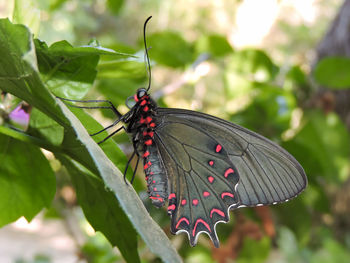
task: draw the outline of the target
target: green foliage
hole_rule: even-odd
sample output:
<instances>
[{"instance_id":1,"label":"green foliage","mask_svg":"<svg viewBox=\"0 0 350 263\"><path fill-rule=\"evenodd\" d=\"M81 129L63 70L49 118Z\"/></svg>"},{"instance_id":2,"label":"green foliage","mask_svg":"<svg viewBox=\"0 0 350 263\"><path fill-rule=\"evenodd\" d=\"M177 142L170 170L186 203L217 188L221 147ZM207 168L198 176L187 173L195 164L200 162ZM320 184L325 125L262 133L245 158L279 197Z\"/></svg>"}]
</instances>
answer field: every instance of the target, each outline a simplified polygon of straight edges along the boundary
<instances>
[{"instance_id":1,"label":"green foliage","mask_svg":"<svg viewBox=\"0 0 350 263\"><path fill-rule=\"evenodd\" d=\"M210 54L214 57L221 57L227 55L231 52L233 51L233 49L224 36L223 36L215 34L211 35L207 35L207 36L203 35L198 41L196 41L195 47L197 54L206 53L206 52Z\"/></svg>"},{"instance_id":2,"label":"green foliage","mask_svg":"<svg viewBox=\"0 0 350 263\"><path fill-rule=\"evenodd\" d=\"M248 238L245 238L244 240L242 249L238 257L237 262L240 263L258 263L265 262L269 254L270 248L270 239L267 237L265 237L260 240L256 240ZM252 253L252 248L254 251L254 253Z\"/></svg>"},{"instance_id":3,"label":"green foliage","mask_svg":"<svg viewBox=\"0 0 350 263\"><path fill-rule=\"evenodd\" d=\"M314 72L314 76L317 82L322 85L335 89L345 89L350 87L350 59L342 57L326 57L319 62L316 66Z\"/></svg>"},{"instance_id":4,"label":"green foliage","mask_svg":"<svg viewBox=\"0 0 350 263\"><path fill-rule=\"evenodd\" d=\"M54 196L56 187L55 178L54 174L47 160L36 146L29 144L24 144L17 140L7 136L0 134L0 141L1 149L0 154L1 158L0 175L0 206L2 213L0 213L0 226L3 226L18 219L23 216L29 221L33 219L36 214L45 207L49 207Z\"/></svg>"},{"instance_id":5,"label":"green foliage","mask_svg":"<svg viewBox=\"0 0 350 263\"><path fill-rule=\"evenodd\" d=\"M45 179L42 175L54 176L46 159L40 156L39 146L51 151L58 156L65 155L79 163L88 171L98 177L102 177L106 186L119 195L115 198L109 191L103 190L105 186L99 181L86 181L87 177L82 179L69 163L65 162L77 188L78 196L85 213L91 224L96 229L102 231L111 243L118 246L124 258L129 262L139 262L136 243L136 234L129 220L133 221L135 227L151 248L161 248L153 251L167 261L167 257L178 258L177 254L170 246L164 235L159 228L149 217L141 202L133 190L124 183L120 172L94 143L78 121L66 107L63 103L53 97L42 82L38 73L38 69L53 68L48 80L55 75L68 81L75 81L79 83L83 80L79 74L86 74L86 70L75 70L80 67L80 62L71 64L66 73L54 64L57 53L48 51L43 56L45 60L40 60L37 68L36 52L30 33L23 25L14 25L4 18L0 23L0 33L7 37L0 39L2 63L0 69L0 88L28 102L42 112L34 117L29 130L31 135L1 126L0 132L3 138L2 146L11 143L10 151L5 146L6 160L9 166L4 166L0 176L6 178L10 174L18 176L17 187L12 180L4 180L3 188L4 198L0 200L1 206L8 212L3 214L2 225L13 221L23 214L29 221L45 206L49 206L54 193L54 180ZM105 53L106 50L100 51L91 47L75 50L67 43L62 42L56 45L61 56L70 56L71 60L86 53ZM117 145L110 140L109 145L105 146L107 154L117 163L119 163ZM10 194L10 188L18 188L17 197L21 204L6 203ZM99 205L90 206L97 196L106 207ZM64 137L62 142L62 128L50 133L58 124L64 128ZM111 231L105 223L106 218L114 226L118 225ZM61 84L62 94L66 94L64 90L70 88ZM161 242L162 245L151 245L153 242ZM123 231L127 231L123 238L119 238ZM88 122L93 120L79 115ZM99 193L95 196L88 196L92 192ZM41 42L39 53L45 45ZM23 164L23 168L17 168L18 164ZM96 63L97 57L89 63ZM123 209L119 208L118 199ZM147 231L152 228L152 235ZM125 156L121 160L125 164ZM18 142L8 136L18 139ZM34 170L28 168L34 166ZM116 211L119 211L116 219ZM44 184L45 190L41 189Z\"/></svg>"},{"instance_id":6,"label":"green foliage","mask_svg":"<svg viewBox=\"0 0 350 263\"><path fill-rule=\"evenodd\" d=\"M111 110L95 111L90 115L79 109L64 106L54 95L72 99L109 98L121 112L125 112L124 102L138 87L144 87L148 79L143 57L142 22L150 14L154 14L153 4L159 8L159 19L155 15L149 26L149 32L164 22L164 16L176 11L161 1L134 4L121 0L92 1L40 0L15 0L12 22L5 19L0 20L0 89L13 95L0 100L0 158L2 162L0 169L0 226L6 225L23 216L29 221L42 209L50 206L56 190L54 170L58 177L67 173L76 192L77 198L87 220L97 232L80 250L89 262L113 262L120 260L140 263L139 252L143 257L141 262L157 262L144 247L145 245L164 261L180 261L179 257L160 230L149 217L148 213L131 187L124 184L123 177L119 170L124 171L127 159L115 142L124 143L129 140L125 134L119 135L97 147L96 143L106 137L108 133L104 132L90 138L80 123L92 134L103 128L93 117L103 115L108 125L117 119ZM337 217L332 208L333 196L349 179L350 137L343 122L334 112L326 113L310 107L310 97L314 91L303 63L288 65L288 61L277 61L264 51L251 48L239 50L232 47L226 36L218 31L207 32L212 24L206 22L206 28L191 23L191 32L160 31L147 36L153 76L151 90L162 106L179 107L196 107L202 111L210 112L242 125L278 142L303 165L310 183L303 194L290 202L272 207L274 225L278 234L277 241L266 237L258 241L245 237L236 262L276 262L275 255L280 262L348 262L350 257L345 240L350 231L332 223ZM340 57L324 58L315 68L313 76L318 83L333 89L344 89L350 86L349 59ZM214 262L212 251L202 235L196 248L189 248L187 238L183 235L174 238L175 247L182 243L180 252L186 262ZM24 131L14 129L8 116L22 99L31 105L29 128ZM294 36L285 50L305 49L303 40L310 41L310 29L303 24L299 28L283 25ZM165 211L153 208L148 200L144 202L147 209L167 233L169 227L169 219ZM222 245L232 236L232 229L241 227L234 214L229 224L218 227ZM142 176L136 176L134 187L143 199L147 199ZM185 78L184 87L177 90L157 91L160 85L175 86ZM243 213L249 220L262 221L253 210L246 209ZM51 151L56 159L47 158L39 148ZM179 30L181 21L175 27L170 20L164 25ZM112 246L118 247L120 255L100 236L101 232ZM199 72L203 64L209 68L207 73ZM145 8L140 14L135 5L141 5ZM108 48L103 47L96 41L95 36ZM88 45L75 46L70 43L86 44L92 38ZM199 14L205 19L204 7ZM131 178L132 172L130 168L126 178ZM138 234L144 242L138 242ZM176 14L177 20L183 14ZM57 159L65 169L59 166Z\"/></svg>"},{"instance_id":7,"label":"green foliage","mask_svg":"<svg viewBox=\"0 0 350 263\"><path fill-rule=\"evenodd\" d=\"M153 60L154 60L160 64L175 68L178 67L183 67L187 64L191 63L194 58L193 49L191 45L185 41L179 33L166 31L159 33L155 33L147 37L147 41L152 48L149 53Z\"/></svg>"}]
</instances>

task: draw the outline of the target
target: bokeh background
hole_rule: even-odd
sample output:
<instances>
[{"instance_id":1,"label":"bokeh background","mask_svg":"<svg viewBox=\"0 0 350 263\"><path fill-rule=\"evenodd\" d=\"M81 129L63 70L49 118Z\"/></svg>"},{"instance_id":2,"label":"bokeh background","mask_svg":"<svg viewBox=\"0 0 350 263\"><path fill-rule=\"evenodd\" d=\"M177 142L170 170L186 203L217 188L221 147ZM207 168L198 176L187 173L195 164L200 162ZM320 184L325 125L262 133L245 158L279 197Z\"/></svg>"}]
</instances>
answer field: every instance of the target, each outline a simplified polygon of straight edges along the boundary
<instances>
[{"instance_id":1,"label":"bokeh background","mask_svg":"<svg viewBox=\"0 0 350 263\"><path fill-rule=\"evenodd\" d=\"M137 88L147 85L147 76L143 62L142 26L148 15L154 15L148 26L147 37L152 68L152 85L151 92L160 105L201 111L229 120L259 133L275 141L292 153L305 169L309 182L308 188L297 198L290 202L273 207L247 208L231 212L231 222L217 227L222 246L216 250L205 236L201 236L196 248L189 247L186 235L171 236L169 229L169 219L164 209L155 209L148 200L142 171L138 175L134 186L154 219L169 236L185 262L350 262L350 148L349 131L350 127L349 62L345 57L349 57L350 15L349 1L333 0L229 0L179 1L67 0L0 1L0 16L27 25L37 38L49 44L65 39L75 46L86 45L94 38L101 46L138 56L140 61L111 61L105 58L99 62L96 80L85 98L96 99L108 98L123 112L127 111L125 101ZM124 262L119 251L111 246L103 235L95 232L86 220L77 202L75 191L69 177L58 162L47 152L47 157L56 171L57 189L51 208L41 212L29 223L23 218L0 228L0 262ZM139 238L139 252L143 262L160 262ZM89 113L103 125L111 124L115 116L103 111L95 111ZM131 155L132 149L125 134L113 137L127 155ZM323 58L336 55L336 60L320 62Z\"/></svg>"}]
</instances>

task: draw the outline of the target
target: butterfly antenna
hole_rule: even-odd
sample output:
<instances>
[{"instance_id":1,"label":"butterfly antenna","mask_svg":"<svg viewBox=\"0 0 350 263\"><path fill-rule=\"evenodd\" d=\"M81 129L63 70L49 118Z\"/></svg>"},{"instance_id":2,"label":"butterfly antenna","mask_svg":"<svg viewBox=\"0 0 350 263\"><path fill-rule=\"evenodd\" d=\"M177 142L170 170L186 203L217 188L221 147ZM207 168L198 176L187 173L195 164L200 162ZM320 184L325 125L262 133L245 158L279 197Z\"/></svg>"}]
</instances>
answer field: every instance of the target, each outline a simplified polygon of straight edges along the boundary
<instances>
[{"instance_id":1,"label":"butterfly antenna","mask_svg":"<svg viewBox=\"0 0 350 263\"><path fill-rule=\"evenodd\" d=\"M148 84L147 91L150 89L151 85L151 69L149 57L148 50L149 48L147 47L146 38L146 26L148 22L152 17L153 16L151 16L147 18L144 24L143 32L144 42L145 51L147 63L148 78L149 82Z\"/></svg>"}]
</instances>

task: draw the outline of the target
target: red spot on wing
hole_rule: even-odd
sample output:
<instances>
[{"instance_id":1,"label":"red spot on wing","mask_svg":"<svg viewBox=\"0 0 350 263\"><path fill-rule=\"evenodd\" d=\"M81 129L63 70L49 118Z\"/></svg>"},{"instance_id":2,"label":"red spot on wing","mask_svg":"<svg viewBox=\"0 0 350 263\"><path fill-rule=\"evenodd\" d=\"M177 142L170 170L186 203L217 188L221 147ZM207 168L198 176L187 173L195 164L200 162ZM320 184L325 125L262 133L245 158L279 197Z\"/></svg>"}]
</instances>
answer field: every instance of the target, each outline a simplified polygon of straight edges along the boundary
<instances>
[{"instance_id":1,"label":"red spot on wing","mask_svg":"<svg viewBox=\"0 0 350 263\"><path fill-rule=\"evenodd\" d=\"M171 195L170 193L168 198L169 200L173 198L177 198L176 197L175 193L171 193Z\"/></svg>"},{"instance_id":2,"label":"red spot on wing","mask_svg":"<svg viewBox=\"0 0 350 263\"><path fill-rule=\"evenodd\" d=\"M225 216L224 212L218 209L214 208L213 208L210 213L210 218L212 218L213 213L216 213L223 217L225 217Z\"/></svg>"},{"instance_id":3,"label":"red spot on wing","mask_svg":"<svg viewBox=\"0 0 350 263\"><path fill-rule=\"evenodd\" d=\"M184 199L181 201L181 205L184 205L182 206L186 205L187 201L188 200Z\"/></svg>"},{"instance_id":4,"label":"red spot on wing","mask_svg":"<svg viewBox=\"0 0 350 263\"><path fill-rule=\"evenodd\" d=\"M210 176L209 175L208 180L210 183L213 183L214 179L214 177Z\"/></svg>"},{"instance_id":5,"label":"red spot on wing","mask_svg":"<svg viewBox=\"0 0 350 263\"><path fill-rule=\"evenodd\" d=\"M150 146L148 145L152 145L152 141L150 138L148 141L147 139L144 143L144 144Z\"/></svg>"},{"instance_id":6,"label":"red spot on wing","mask_svg":"<svg viewBox=\"0 0 350 263\"><path fill-rule=\"evenodd\" d=\"M210 193L206 191L204 191L203 194L204 197L206 197L210 196Z\"/></svg>"},{"instance_id":7,"label":"red spot on wing","mask_svg":"<svg viewBox=\"0 0 350 263\"><path fill-rule=\"evenodd\" d=\"M197 206L199 202L198 199L193 199L192 204L196 206Z\"/></svg>"},{"instance_id":8,"label":"red spot on wing","mask_svg":"<svg viewBox=\"0 0 350 263\"><path fill-rule=\"evenodd\" d=\"M222 148L223 147L219 144L217 144L215 150L216 154L217 153L221 152Z\"/></svg>"},{"instance_id":9,"label":"red spot on wing","mask_svg":"<svg viewBox=\"0 0 350 263\"><path fill-rule=\"evenodd\" d=\"M175 210L176 207L175 204L171 204L173 205L168 206L168 210Z\"/></svg>"},{"instance_id":10,"label":"red spot on wing","mask_svg":"<svg viewBox=\"0 0 350 263\"><path fill-rule=\"evenodd\" d=\"M176 225L176 229L179 227L180 223L184 221L185 222L186 222L188 226L189 224L189 220L187 218L183 217L180 219L179 219L178 223Z\"/></svg>"},{"instance_id":11,"label":"red spot on wing","mask_svg":"<svg viewBox=\"0 0 350 263\"><path fill-rule=\"evenodd\" d=\"M211 160L207 163L211 166L215 165L214 164L214 161Z\"/></svg>"},{"instance_id":12,"label":"red spot on wing","mask_svg":"<svg viewBox=\"0 0 350 263\"><path fill-rule=\"evenodd\" d=\"M226 178L227 178L229 174L233 174L234 172L235 171L231 168L229 168L225 171L224 176Z\"/></svg>"},{"instance_id":13,"label":"red spot on wing","mask_svg":"<svg viewBox=\"0 0 350 263\"><path fill-rule=\"evenodd\" d=\"M228 196L232 198L235 196L231 193L227 192L223 192L221 195L221 197L223 200L225 196Z\"/></svg>"},{"instance_id":14,"label":"red spot on wing","mask_svg":"<svg viewBox=\"0 0 350 263\"><path fill-rule=\"evenodd\" d=\"M198 220L197 218L197 220L194 227L193 231L192 235L193 234L194 237L196 232L196 228L198 224L198 223L202 223L209 231L210 233L211 231L211 230L209 226L204 220L199 218Z\"/></svg>"},{"instance_id":15,"label":"red spot on wing","mask_svg":"<svg viewBox=\"0 0 350 263\"><path fill-rule=\"evenodd\" d=\"M151 154L149 153L151 152L147 151L143 154L143 158L145 158L149 156Z\"/></svg>"}]
</instances>

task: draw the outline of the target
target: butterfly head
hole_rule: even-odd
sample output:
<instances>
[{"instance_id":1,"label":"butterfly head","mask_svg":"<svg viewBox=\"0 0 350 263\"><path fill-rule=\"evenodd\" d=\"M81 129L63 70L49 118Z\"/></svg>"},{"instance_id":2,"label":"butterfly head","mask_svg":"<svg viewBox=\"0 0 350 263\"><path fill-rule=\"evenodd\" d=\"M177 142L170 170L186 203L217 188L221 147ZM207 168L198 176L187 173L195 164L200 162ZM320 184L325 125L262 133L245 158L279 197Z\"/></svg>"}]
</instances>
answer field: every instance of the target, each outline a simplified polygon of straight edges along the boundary
<instances>
[{"instance_id":1,"label":"butterfly head","mask_svg":"<svg viewBox=\"0 0 350 263\"><path fill-rule=\"evenodd\" d=\"M142 88L138 89L134 96L134 100L137 102L138 102L148 97L148 94L146 89L145 88Z\"/></svg>"}]
</instances>

